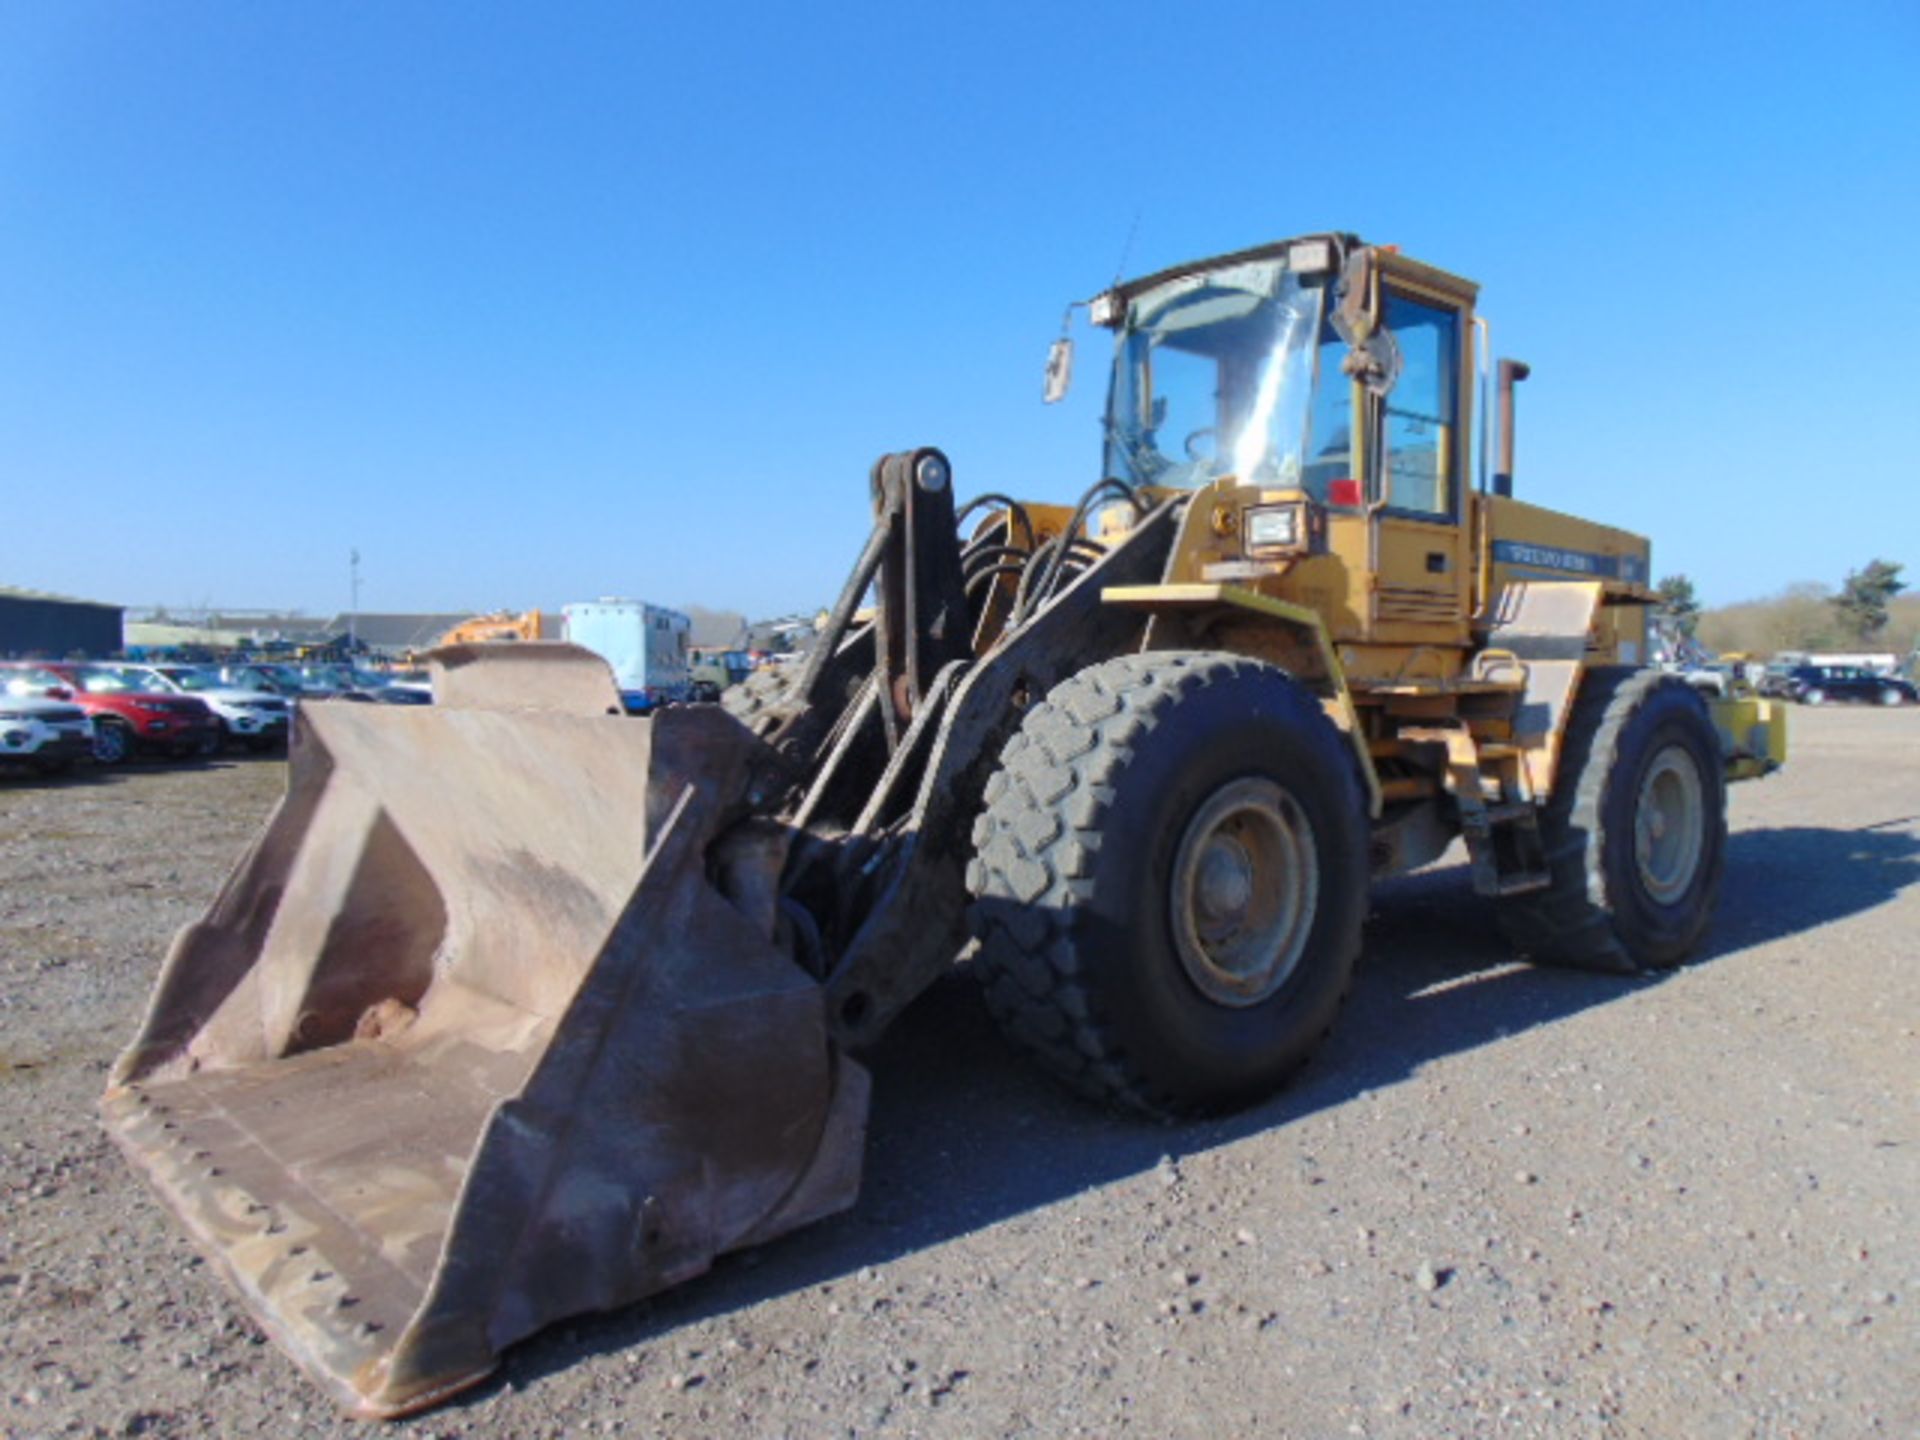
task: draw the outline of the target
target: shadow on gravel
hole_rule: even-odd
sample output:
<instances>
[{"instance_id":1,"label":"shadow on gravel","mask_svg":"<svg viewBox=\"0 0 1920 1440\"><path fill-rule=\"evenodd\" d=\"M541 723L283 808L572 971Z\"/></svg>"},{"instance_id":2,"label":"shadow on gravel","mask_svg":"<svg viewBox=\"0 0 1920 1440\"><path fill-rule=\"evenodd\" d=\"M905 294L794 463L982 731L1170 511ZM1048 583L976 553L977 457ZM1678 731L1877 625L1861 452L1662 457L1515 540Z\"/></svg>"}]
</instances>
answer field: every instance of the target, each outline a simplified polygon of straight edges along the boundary
<instances>
[{"instance_id":1,"label":"shadow on gravel","mask_svg":"<svg viewBox=\"0 0 1920 1440\"><path fill-rule=\"evenodd\" d=\"M43 774L25 769L10 768L0 772L0 789L21 791L32 790L64 790L92 788L120 783L126 778L124 764L110 767L82 764L67 772L58 774Z\"/></svg>"},{"instance_id":2,"label":"shadow on gravel","mask_svg":"<svg viewBox=\"0 0 1920 1440\"><path fill-rule=\"evenodd\" d=\"M177 757L140 755L112 765L81 763L65 773L42 774L23 767L10 766L0 767L0 790L50 790L95 788L123 783L138 776L162 771L189 772L212 771L286 761L284 751L260 752L242 751L210 756Z\"/></svg>"},{"instance_id":3,"label":"shadow on gravel","mask_svg":"<svg viewBox=\"0 0 1920 1440\"><path fill-rule=\"evenodd\" d=\"M874 1101L862 1195L854 1211L752 1251L722 1258L710 1274L626 1310L561 1325L515 1348L499 1375L453 1407L479 1402L508 1382L525 1386L594 1354L670 1340L676 1328L852 1274L1155 1167L1161 1156L1203 1152L1405 1080L1430 1063L1614 1000L1656 981L1526 967L1513 961L1461 865L1450 865L1377 886L1354 990L1327 1047L1288 1090L1258 1108L1220 1120L1167 1127L1099 1110L1067 1094L1000 1039L967 974L953 974L919 1001L868 1058L874 1072ZM1886 902L1920 878L1920 839L1882 827L1850 831L1794 827L1733 834L1720 916L1699 964L1733 957L1748 947L1809 930ZM845 1324L859 1323L851 1302Z\"/></svg>"},{"instance_id":4,"label":"shadow on gravel","mask_svg":"<svg viewBox=\"0 0 1920 1440\"><path fill-rule=\"evenodd\" d=\"M1731 836L1726 884L1704 959L1717 959L1752 946L1797 935L1887 902L1920 880L1920 816L1850 829L1791 827L1746 830Z\"/></svg>"}]
</instances>

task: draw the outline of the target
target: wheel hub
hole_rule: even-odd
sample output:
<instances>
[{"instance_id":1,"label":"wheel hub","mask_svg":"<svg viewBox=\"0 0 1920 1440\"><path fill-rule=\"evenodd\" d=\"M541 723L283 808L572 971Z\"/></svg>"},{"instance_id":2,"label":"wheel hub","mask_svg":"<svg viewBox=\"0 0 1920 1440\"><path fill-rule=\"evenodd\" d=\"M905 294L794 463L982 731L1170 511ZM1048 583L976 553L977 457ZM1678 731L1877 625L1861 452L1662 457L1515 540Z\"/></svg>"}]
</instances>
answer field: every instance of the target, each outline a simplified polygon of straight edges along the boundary
<instances>
[{"instance_id":1,"label":"wheel hub","mask_svg":"<svg viewBox=\"0 0 1920 1440\"><path fill-rule=\"evenodd\" d=\"M1635 809L1635 857L1640 883L1654 900L1665 905L1677 902L1693 883L1705 848L1705 817L1704 788L1699 767L1691 752L1678 745L1669 745L1655 755L1642 780Z\"/></svg>"},{"instance_id":2,"label":"wheel hub","mask_svg":"<svg viewBox=\"0 0 1920 1440\"><path fill-rule=\"evenodd\" d=\"M1233 927L1242 923L1252 897L1253 879L1252 861L1244 847L1231 837L1215 835L1210 841L1200 863L1196 899L1200 915L1212 924Z\"/></svg>"},{"instance_id":3,"label":"wheel hub","mask_svg":"<svg viewBox=\"0 0 1920 1440\"><path fill-rule=\"evenodd\" d=\"M1185 827L1170 875L1169 916L1175 947L1185 973L1204 997L1236 1009L1260 1003L1275 993L1295 970L1312 929L1319 889L1317 853L1311 821L1291 794L1270 779L1252 777L1228 782L1203 801Z\"/></svg>"}]
</instances>

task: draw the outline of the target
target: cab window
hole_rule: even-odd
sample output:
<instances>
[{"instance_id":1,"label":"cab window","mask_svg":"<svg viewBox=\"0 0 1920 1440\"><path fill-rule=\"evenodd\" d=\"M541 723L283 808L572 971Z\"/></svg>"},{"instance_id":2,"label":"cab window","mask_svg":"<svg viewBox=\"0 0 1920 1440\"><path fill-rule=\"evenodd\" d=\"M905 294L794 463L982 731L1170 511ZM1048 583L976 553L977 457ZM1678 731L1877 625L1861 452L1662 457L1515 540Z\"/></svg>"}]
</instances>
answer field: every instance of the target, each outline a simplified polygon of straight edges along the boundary
<instances>
[{"instance_id":1,"label":"cab window","mask_svg":"<svg viewBox=\"0 0 1920 1440\"><path fill-rule=\"evenodd\" d=\"M1333 481L1358 475L1353 454L1352 399L1355 382L1341 368L1348 349L1329 323L1323 323L1316 354L1316 366L1305 451L1307 457L1301 487L1319 503L1330 503Z\"/></svg>"},{"instance_id":2,"label":"cab window","mask_svg":"<svg viewBox=\"0 0 1920 1440\"><path fill-rule=\"evenodd\" d=\"M1391 509L1448 517L1454 512L1454 426L1459 348L1459 313L1386 291L1383 296L1383 318L1398 344L1402 363L1400 375L1384 402L1383 444L1388 503Z\"/></svg>"}]
</instances>

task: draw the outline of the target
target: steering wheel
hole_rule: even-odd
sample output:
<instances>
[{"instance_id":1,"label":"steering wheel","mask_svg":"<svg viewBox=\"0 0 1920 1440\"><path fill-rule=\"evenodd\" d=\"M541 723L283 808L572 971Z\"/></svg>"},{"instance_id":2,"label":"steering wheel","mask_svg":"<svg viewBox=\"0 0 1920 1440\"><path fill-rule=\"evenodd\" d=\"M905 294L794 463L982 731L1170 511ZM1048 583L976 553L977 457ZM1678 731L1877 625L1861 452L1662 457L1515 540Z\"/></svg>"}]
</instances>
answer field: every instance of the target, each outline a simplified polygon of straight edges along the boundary
<instances>
[{"instance_id":1,"label":"steering wheel","mask_svg":"<svg viewBox=\"0 0 1920 1440\"><path fill-rule=\"evenodd\" d=\"M1196 445L1201 441L1210 437L1217 437L1217 427L1209 426L1196 429L1188 434L1183 443L1186 455L1191 460L1196 462L1211 459L1212 455L1201 455L1196 449Z\"/></svg>"}]
</instances>

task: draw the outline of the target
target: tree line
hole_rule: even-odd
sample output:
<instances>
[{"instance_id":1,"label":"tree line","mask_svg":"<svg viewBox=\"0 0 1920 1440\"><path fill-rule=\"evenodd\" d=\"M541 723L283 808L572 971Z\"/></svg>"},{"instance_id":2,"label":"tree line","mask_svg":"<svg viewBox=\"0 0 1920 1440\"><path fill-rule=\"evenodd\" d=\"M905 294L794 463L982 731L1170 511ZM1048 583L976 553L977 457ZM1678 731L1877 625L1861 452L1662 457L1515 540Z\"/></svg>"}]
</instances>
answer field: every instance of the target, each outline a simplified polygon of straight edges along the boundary
<instances>
[{"instance_id":1,"label":"tree line","mask_svg":"<svg viewBox=\"0 0 1920 1440\"><path fill-rule=\"evenodd\" d=\"M1902 564L1876 558L1860 569L1850 571L1837 589L1816 581L1797 582L1768 597L1707 609L1700 604L1693 582L1684 574L1667 575L1655 588L1655 622L1666 635L1694 640L1712 652L1765 655L1788 651L1862 650L1907 655L1920 648L1920 594L1902 595L1909 587L1901 578Z\"/></svg>"}]
</instances>

